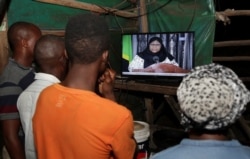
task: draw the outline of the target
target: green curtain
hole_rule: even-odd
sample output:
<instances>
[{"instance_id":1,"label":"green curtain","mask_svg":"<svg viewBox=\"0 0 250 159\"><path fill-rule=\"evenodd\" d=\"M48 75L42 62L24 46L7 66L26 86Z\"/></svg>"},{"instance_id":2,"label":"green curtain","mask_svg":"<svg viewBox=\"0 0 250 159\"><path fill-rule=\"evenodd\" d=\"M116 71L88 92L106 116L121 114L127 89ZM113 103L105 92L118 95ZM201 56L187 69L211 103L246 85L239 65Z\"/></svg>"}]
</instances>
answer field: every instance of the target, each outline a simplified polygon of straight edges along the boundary
<instances>
[{"instance_id":1,"label":"green curtain","mask_svg":"<svg viewBox=\"0 0 250 159\"><path fill-rule=\"evenodd\" d=\"M213 50L214 35L215 29L215 13L214 4L213 0L159 0L151 2L153 3L147 6L147 12L149 27L149 32L172 31L195 31L195 66L200 65L207 64L212 62Z\"/></svg>"},{"instance_id":2,"label":"green curtain","mask_svg":"<svg viewBox=\"0 0 250 159\"><path fill-rule=\"evenodd\" d=\"M11 0L10 5L8 11L8 24L10 25L17 21L26 21L31 22L37 25L42 29L47 30L45 29L52 30L60 30L65 28L66 23L70 17L76 14L90 12L82 9L78 9L64 6L52 4L39 2L34 0ZM100 8L107 7L112 8L114 7L118 9L124 9L132 7L131 3L120 0L114 0L110 1L106 0L76 0L83 2L100 6ZM130 19L122 18L118 16L114 16L112 13L104 15L109 24L111 29L115 28L119 28L126 26L129 21L134 21L134 19Z\"/></svg>"},{"instance_id":3,"label":"green curtain","mask_svg":"<svg viewBox=\"0 0 250 159\"><path fill-rule=\"evenodd\" d=\"M150 32L179 31L195 31L195 65L207 64L212 62L215 25L215 13L213 0L146 0L147 6L148 27ZM17 21L28 21L37 24L41 29L56 30L64 29L67 21L69 17L75 14L86 12L88 11L56 5L29 0L11 0L11 2L8 11L8 24L10 25ZM121 59L121 33L123 33L123 27L129 27L135 22L136 18L122 18L111 14L104 15L108 22L111 30L116 30L115 36L112 37L114 42L112 48L114 53L110 57L113 64L119 70ZM109 0L78 0L81 1L107 7L115 7L122 10L134 6L129 1L117 0L107 1ZM131 58L128 54L125 58ZM138 31L140 30L138 26ZM140 16L139 12L138 16Z\"/></svg>"}]
</instances>

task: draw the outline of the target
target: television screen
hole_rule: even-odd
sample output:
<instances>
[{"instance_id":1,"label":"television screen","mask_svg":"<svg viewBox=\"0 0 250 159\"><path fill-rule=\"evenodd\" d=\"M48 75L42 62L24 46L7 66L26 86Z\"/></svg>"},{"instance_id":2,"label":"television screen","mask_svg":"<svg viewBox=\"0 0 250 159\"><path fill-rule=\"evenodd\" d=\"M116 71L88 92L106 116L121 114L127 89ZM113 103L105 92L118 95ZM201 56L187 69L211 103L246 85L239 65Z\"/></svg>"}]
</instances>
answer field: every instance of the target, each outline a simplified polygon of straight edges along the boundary
<instances>
[{"instance_id":1,"label":"television screen","mask_svg":"<svg viewBox=\"0 0 250 159\"><path fill-rule=\"evenodd\" d=\"M194 66L194 52L195 54L194 45L194 32L162 32L160 33L128 33L122 34L122 69L121 74L122 76L131 77L168 77L172 76L175 77L182 77L190 71Z\"/></svg>"}]
</instances>

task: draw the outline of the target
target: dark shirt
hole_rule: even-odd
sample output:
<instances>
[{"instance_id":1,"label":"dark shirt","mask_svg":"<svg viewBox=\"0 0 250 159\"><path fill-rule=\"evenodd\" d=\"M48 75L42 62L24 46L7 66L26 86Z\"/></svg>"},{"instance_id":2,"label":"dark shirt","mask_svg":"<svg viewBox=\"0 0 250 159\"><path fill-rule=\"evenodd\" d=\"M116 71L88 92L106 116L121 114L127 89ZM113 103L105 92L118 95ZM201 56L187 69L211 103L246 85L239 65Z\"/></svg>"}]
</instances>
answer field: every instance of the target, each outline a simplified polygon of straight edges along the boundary
<instances>
[{"instance_id":1,"label":"dark shirt","mask_svg":"<svg viewBox=\"0 0 250 159\"><path fill-rule=\"evenodd\" d=\"M34 72L32 68L28 68L20 65L13 60L14 59L9 59L9 61L5 68L0 76L0 120L16 119L19 118L19 115L16 104L18 97L22 91L28 87L34 80Z\"/></svg>"}]
</instances>

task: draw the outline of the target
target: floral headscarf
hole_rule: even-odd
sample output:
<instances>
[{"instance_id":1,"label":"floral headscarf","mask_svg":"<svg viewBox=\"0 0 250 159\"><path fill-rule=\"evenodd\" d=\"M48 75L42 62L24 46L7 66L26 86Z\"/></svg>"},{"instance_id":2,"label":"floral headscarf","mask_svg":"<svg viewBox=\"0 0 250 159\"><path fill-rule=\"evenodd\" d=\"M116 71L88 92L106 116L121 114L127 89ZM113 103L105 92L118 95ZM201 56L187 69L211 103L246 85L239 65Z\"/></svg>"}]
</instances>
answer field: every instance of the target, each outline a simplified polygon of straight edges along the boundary
<instances>
[{"instance_id":1,"label":"floral headscarf","mask_svg":"<svg viewBox=\"0 0 250 159\"><path fill-rule=\"evenodd\" d=\"M224 66L217 64L213 63L207 65L199 66L193 69L183 80L177 90L177 94L178 100L182 114L181 124L188 128L201 128L209 130L216 130L227 126L235 122L242 114L245 109L246 104L250 101L250 93L249 91L235 73L230 69Z\"/></svg>"}]
</instances>

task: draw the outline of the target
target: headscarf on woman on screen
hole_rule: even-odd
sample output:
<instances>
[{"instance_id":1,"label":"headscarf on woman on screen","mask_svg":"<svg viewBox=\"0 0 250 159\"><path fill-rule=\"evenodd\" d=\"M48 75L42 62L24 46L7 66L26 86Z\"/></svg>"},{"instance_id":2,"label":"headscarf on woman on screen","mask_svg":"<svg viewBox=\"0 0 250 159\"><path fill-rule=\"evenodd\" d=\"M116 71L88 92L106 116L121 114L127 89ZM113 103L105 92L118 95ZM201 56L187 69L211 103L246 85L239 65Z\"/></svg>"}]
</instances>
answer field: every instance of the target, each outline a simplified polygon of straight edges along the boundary
<instances>
[{"instance_id":1,"label":"headscarf on woman on screen","mask_svg":"<svg viewBox=\"0 0 250 159\"><path fill-rule=\"evenodd\" d=\"M154 64L161 63L174 64L172 65L178 66L178 64L175 60L173 56L168 52L167 51L163 43L161 38L157 37L152 37L149 41L146 48L141 52L138 53L133 59L130 63L128 68L130 72L146 68Z\"/></svg>"}]
</instances>

